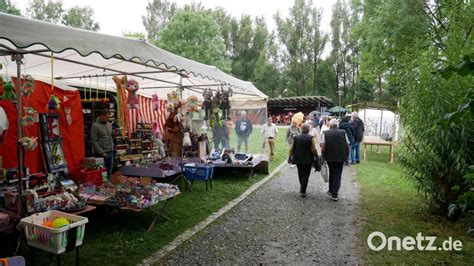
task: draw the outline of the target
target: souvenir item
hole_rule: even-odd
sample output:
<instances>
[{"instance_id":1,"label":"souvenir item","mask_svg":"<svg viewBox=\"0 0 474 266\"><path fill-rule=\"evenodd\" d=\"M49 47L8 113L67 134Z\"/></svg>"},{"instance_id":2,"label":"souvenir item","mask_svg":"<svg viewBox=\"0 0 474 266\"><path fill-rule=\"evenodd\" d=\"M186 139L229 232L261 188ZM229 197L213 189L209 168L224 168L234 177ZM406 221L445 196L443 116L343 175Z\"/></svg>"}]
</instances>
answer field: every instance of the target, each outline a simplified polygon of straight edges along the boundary
<instances>
[{"instance_id":1,"label":"souvenir item","mask_svg":"<svg viewBox=\"0 0 474 266\"><path fill-rule=\"evenodd\" d=\"M222 113L222 119L226 119L230 117L230 111L231 107L230 102L230 97L234 96L233 95L233 91L230 89L229 89L225 91L222 89L221 95L222 95L221 107Z\"/></svg>"},{"instance_id":2,"label":"souvenir item","mask_svg":"<svg viewBox=\"0 0 474 266\"><path fill-rule=\"evenodd\" d=\"M33 151L37 146L37 138L35 137L22 137L19 141L23 146L25 150L29 151Z\"/></svg>"},{"instance_id":3,"label":"souvenir item","mask_svg":"<svg viewBox=\"0 0 474 266\"><path fill-rule=\"evenodd\" d=\"M66 122L69 127L72 123L71 112L72 108L72 104L68 97L64 96L63 101L63 107L66 119Z\"/></svg>"},{"instance_id":4,"label":"souvenir item","mask_svg":"<svg viewBox=\"0 0 474 266\"><path fill-rule=\"evenodd\" d=\"M159 110L159 103L158 96L157 94L153 94L152 97L152 110L158 112Z\"/></svg>"},{"instance_id":5,"label":"souvenir item","mask_svg":"<svg viewBox=\"0 0 474 266\"><path fill-rule=\"evenodd\" d=\"M195 96L189 96L186 101L185 107L186 105L186 111L189 112L195 112L199 111L198 98Z\"/></svg>"},{"instance_id":6,"label":"souvenir item","mask_svg":"<svg viewBox=\"0 0 474 266\"><path fill-rule=\"evenodd\" d=\"M136 92L139 88L138 82L132 79L128 80L127 81L127 86L126 88L128 92L127 107L133 109L138 109L139 103L138 96L137 98Z\"/></svg>"},{"instance_id":7,"label":"souvenir item","mask_svg":"<svg viewBox=\"0 0 474 266\"><path fill-rule=\"evenodd\" d=\"M22 87L21 88L21 92L23 96L30 96L30 94L34 91L35 87L35 81L31 75L24 75L23 78L25 81Z\"/></svg>"},{"instance_id":8,"label":"souvenir item","mask_svg":"<svg viewBox=\"0 0 474 266\"><path fill-rule=\"evenodd\" d=\"M16 99L16 96L14 91L14 87L12 83L10 82L4 82L3 85L3 91L2 98L3 100L7 100L11 101Z\"/></svg>"},{"instance_id":9,"label":"souvenir item","mask_svg":"<svg viewBox=\"0 0 474 266\"><path fill-rule=\"evenodd\" d=\"M60 101L58 97L54 95L51 95L47 105L46 107L48 110L48 112L56 111L59 110L60 106Z\"/></svg>"},{"instance_id":10,"label":"souvenir item","mask_svg":"<svg viewBox=\"0 0 474 266\"><path fill-rule=\"evenodd\" d=\"M211 115L212 105L212 91L209 89L204 89L202 96L203 96L204 100L202 104L202 108L205 110L205 114L204 119L205 121L209 119Z\"/></svg>"}]
</instances>

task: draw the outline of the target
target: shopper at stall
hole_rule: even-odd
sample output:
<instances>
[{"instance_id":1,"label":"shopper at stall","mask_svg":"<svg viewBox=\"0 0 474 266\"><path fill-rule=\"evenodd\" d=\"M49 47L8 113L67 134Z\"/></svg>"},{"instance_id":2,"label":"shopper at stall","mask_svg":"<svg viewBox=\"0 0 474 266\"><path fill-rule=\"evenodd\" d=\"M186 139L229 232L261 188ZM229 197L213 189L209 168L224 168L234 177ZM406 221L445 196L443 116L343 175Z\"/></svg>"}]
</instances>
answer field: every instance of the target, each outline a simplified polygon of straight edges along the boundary
<instances>
[{"instance_id":1,"label":"shopper at stall","mask_svg":"<svg viewBox=\"0 0 474 266\"><path fill-rule=\"evenodd\" d=\"M109 122L111 112L107 109L102 110L100 115L92 126L91 129L91 139L94 151L97 156L104 158L104 163L107 170L108 178L112 175L114 155L113 154L114 149L112 133L112 126Z\"/></svg>"},{"instance_id":2,"label":"shopper at stall","mask_svg":"<svg viewBox=\"0 0 474 266\"><path fill-rule=\"evenodd\" d=\"M241 113L241 118L236 122L235 129L236 134L238 138L237 148L237 152L241 153L240 152L241 147L242 143L243 142L245 146L245 153L248 153L248 139L251 134L253 129L251 121L247 118L247 114L244 110Z\"/></svg>"},{"instance_id":3,"label":"shopper at stall","mask_svg":"<svg viewBox=\"0 0 474 266\"><path fill-rule=\"evenodd\" d=\"M329 123L330 129L323 132L321 139L321 147L323 162L326 161L328 165L329 169L329 189L328 194L332 197L333 201L338 201L338 193L341 183L341 179L343 168L344 162L348 159L350 147L349 144L350 143L346 134L345 130L338 129L338 125L339 123L337 119L331 119Z\"/></svg>"},{"instance_id":4,"label":"shopper at stall","mask_svg":"<svg viewBox=\"0 0 474 266\"><path fill-rule=\"evenodd\" d=\"M229 139L228 138L227 127L224 123L220 125L216 123L212 131L213 132L213 136L214 148L217 149L224 148L228 148Z\"/></svg>"},{"instance_id":5,"label":"shopper at stall","mask_svg":"<svg viewBox=\"0 0 474 266\"><path fill-rule=\"evenodd\" d=\"M314 144L314 139L309 133L311 126L308 124L302 124L302 134L295 136L294 141L291 147L289 152L288 163L292 163L297 165L299 182L300 182L300 197L306 197L307 186L312 167L312 164L318 156L318 154Z\"/></svg>"},{"instance_id":6,"label":"shopper at stall","mask_svg":"<svg viewBox=\"0 0 474 266\"><path fill-rule=\"evenodd\" d=\"M275 144L274 142L277 136L278 130L276 126L272 121L272 117L268 117L267 119L267 123L262 126L261 132L263 135L265 145L269 151L268 150L269 154L270 161L272 161L275 154L274 151Z\"/></svg>"}]
</instances>

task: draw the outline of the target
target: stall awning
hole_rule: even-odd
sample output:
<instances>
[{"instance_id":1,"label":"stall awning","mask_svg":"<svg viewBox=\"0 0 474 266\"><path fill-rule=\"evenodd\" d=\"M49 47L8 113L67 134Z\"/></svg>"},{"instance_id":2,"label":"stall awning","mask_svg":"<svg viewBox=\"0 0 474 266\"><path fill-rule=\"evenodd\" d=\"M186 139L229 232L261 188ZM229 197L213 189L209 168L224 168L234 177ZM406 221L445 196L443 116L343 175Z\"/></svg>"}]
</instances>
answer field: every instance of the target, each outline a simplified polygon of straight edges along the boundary
<instances>
[{"instance_id":1,"label":"stall awning","mask_svg":"<svg viewBox=\"0 0 474 266\"><path fill-rule=\"evenodd\" d=\"M189 89L189 94L201 95L198 86L205 86L210 84L230 87L239 94L235 97L246 98L259 98L264 99L268 97L260 91L250 82L243 81L225 73L215 67L184 58L161 49L143 40L108 35L29 19L0 12L0 56L8 54L1 54L2 49L22 49L33 53L25 55L25 72L39 78L46 78L51 76L51 56L54 56L54 78L65 80L68 84L89 86L89 84L113 88L110 74L127 74L140 81L140 87L153 87L157 89L151 91L143 90L142 93L150 95L157 91L164 93L176 88L179 83L185 87L194 88L194 92ZM3 72L15 73L15 63L5 64ZM84 64L78 66L77 61Z\"/></svg>"}]
</instances>

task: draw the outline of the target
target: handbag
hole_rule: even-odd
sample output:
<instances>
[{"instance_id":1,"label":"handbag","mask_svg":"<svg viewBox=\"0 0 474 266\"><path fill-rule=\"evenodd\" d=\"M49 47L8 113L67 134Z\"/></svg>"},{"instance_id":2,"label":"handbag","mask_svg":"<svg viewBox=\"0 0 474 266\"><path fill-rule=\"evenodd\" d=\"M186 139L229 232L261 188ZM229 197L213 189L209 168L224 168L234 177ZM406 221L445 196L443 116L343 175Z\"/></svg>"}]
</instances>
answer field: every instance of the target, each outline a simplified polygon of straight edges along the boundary
<instances>
[{"instance_id":1,"label":"handbag","mask_svg":"<svg viewBox=\"0 0 474 266\"><path fill-rule=\"evenodd\" d=\"M317 172L321 171L321 165L320 158L318 157L314 157L313 162L312 164L315 169L315 172Z\"/></svg>"},{"instance_id":2,"label":"handbag","mask_svg":"<svg viewBox=\"0 0 474 266\"><path fill-rule=\"evenodd\" d=\"M327 162L326 162L321 165L321 175L323 179L323 180L326 184L329 180L329 170Z\"/></svg>"}]
</instances>

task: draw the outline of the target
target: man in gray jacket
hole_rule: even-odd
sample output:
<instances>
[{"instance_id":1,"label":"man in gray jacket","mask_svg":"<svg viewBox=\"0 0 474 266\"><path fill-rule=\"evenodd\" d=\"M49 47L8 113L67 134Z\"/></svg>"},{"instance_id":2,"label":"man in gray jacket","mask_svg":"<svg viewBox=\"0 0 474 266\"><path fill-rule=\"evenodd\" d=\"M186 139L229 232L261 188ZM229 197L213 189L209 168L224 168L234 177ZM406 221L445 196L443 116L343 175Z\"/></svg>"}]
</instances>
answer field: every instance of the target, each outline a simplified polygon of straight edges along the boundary
<instances>
[{"instance_id":1,"label":"man in gray jacket","mask_svg":"<svg viewBox=\"0 0 474 266\"><path fill-rule=\"evenodd\" d=\"M104 109L91 128L91 138L93 147L95 152L98 157L103 157L108 176L109 177L111 176L113 168L114 154L114 150L112 134L112 127L109 122L111 112L107 109Z\"/></svg>"}]
</instances>

